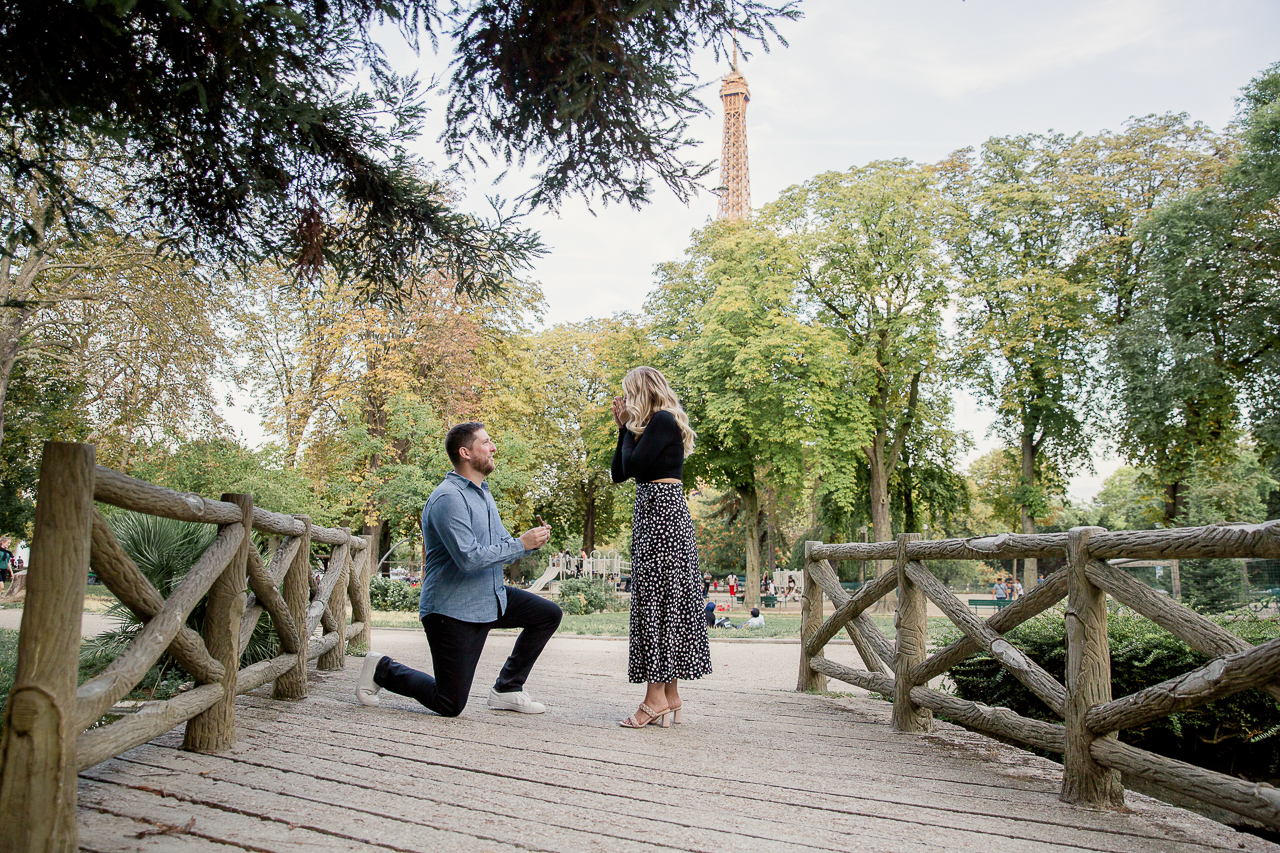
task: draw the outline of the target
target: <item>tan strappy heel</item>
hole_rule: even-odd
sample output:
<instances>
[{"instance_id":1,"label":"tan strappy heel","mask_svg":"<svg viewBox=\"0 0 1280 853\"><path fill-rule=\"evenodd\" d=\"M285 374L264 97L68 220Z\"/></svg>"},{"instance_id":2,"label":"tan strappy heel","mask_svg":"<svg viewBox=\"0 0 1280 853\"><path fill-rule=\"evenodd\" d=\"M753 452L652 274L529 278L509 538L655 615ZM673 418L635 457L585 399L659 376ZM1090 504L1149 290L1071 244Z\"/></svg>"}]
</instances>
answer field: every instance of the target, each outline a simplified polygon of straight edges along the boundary
<instances>
[{"instance_id":1,"label":"tan strappy heel","mask_svg":"<svg viewBox=\"0 0 1280 853\"><path fill-rule=\"evenodd\" d=\"M663 728L667 728L671 726L673 711L669 708L657 713L646 704L642 702L639 706L638 711L619 723L620 726L628 728L640 728L657 723ZM636 717L636 713L642 713L650 718L644 723L640 723Z\"/></svg>"},{"instance_id":2,"label":"tan strappy heel","mask_svg":"<svg viewBox=\"0 0 1280 853\"><path fill-rule=\"evenodd\" d=\"M672 715L672 722L675 724L681 724L681 716L682 702L680 705L672 706L668 708Z\"/></svg>"}]
</instances>

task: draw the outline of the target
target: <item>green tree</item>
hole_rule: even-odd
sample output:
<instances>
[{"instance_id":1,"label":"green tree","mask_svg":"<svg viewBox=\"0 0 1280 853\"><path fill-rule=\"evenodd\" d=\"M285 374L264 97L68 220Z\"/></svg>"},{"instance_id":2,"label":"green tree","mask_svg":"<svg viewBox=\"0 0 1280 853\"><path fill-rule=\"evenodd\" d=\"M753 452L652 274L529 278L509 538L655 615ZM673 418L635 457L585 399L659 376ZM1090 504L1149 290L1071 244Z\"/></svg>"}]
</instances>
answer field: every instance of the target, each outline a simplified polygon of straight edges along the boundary
<instances>
[{"instance_id":1,"label":"green tree","mask_svg":"<svg viewBox=\"0 0 1280 853\"><path fill-rule=\"evenodd\" d=\"M1019 454L1018 504L1021 532L1034 533L1036 508L1046 505L1041 477L1045 458L1066 472L1091 453L1090 426L1096 417L1092 409L1098 382L1093 362L1099 350L1096 284L1071 269L1080 229L1069 207L1071 185L1063 160L1074 141L1060 135L995 138L985 143L977 160L962 150L943 166L952 200L946 239L960 280L960 311L957 318L963 364L978 395L996 411L995 429ZM1024 584L1030 587L1036 576L1035 560L1027 560Z\"/></svg>"},{"instance_id":2,"label":"green tree","mask_svg":"<svg viewBox=\"0 0 1280 853\"><path fill-rule=\"evenodd\" d=\"M1183 603L1198 611L1211 614L1224 612L1240 606L1246 590L1242 561L1231 559L1199 559L1180 561L1180 578Z\"/></svg>"},{"instance_id":3,"label":"green tree","mask_svg":"<svg viewBox=\"0 0 1280 853\"><path fill-rule=\"evenodd\" d=\"M653 336L662 348L658 360L679 393L699 436L697 448L684 467L686 484L702 483L736 492L744 515L745 593L747 603L757 602L761 565L761 496L767 486L783 490L803 484L807 448L821 439L821 426L831 409L842 402L840 355L831 331L804 323L796 291L798 271L794 254L784 239L750 223L719 221L696 233L685 262L660 265L658 287L645 305L653 319Z\"/></svg>"},{"instance_id":4,"label":"green tree","mask_svg":"<svg viewBox=\"0 0 1280 853\"><path fill-rule=\"evenodd\" d=\"M0 531L28 539L32 533L36 491L44 440L83 441L90 430L81 402L84 387L51 360L36 355L16 363L12 374L13 390L4 403L10 414L3 442L0 446Z\"/></svg>"},{"instance_id":5,"label":"green tree","mask_svg":"<svg viewBox=\"0 0 1280 853\"><path fill-rule=\"evenodd\" d=\"M976 498L988 507L999 530L1018 531L1021 527L1025 490L1021 488L1021 472L1018 453L1009 448L997 448L974 460L969 467L969 475L976 489ZM1040 487L1037 491L1037 502L1031 506L1037 516L1044 517L1049 514L1052 503L1064 496L1066 483L1054 468L1047 466L1040 471Z\"/></svg>"},{"instance_id":6,"label":"green tree","mask_svg":"<svg viewBox=\"0 0 1280 853\"><path fill-rule=\"evenodd\" d=\"M214 497L227 492L253 494L256 506L276 512L309 515L316 524L330 524L336 519L308 480L292 467L290 459L280 446L271 443L253 451L223 436L181 443L173 447L162 445L141 445L135 448L133 475L176 490Z\"/></svg>"},{"instance_id":7,"label":"green tree","mask_svg":"<svg viewBox=\"0 0 1280 853\"><path fill-rule=\"evenodd\" d=\"M1141 470L1124 465L1105 480L1102 487L1092 501L1092 507L1097 513L1096 524L1113 530L1151 529L1163 517L1163 502L1161 496L1145 486Z\"/></svg>"},{"instance_id":8,"label":"green tree","mask_svg":"<svg viewBox=\"0 0 1280 853\"><path fill-rule=\"evenodd\" d=\"M616 383L601 354L605 333L597 321L556 325L530 339L531 371L526 380L534 417L525 431L538 437L536 451L539 467L535 481L535 500L540 512L553 527L581 538L581 548L589 552L618 536L631 505L611 483L610 466L617 435L610 404Z\"/></svg>"},{"instance_id":9,"label":"green tree","mask_svg":"<svg viewBox=\"0 0 1280 853\"><path fill-rule=\"evenodd\" d=\"M934 388L943 363L942 310L950 299L936 232L940 205L930 170L905 161L889 161L842 173L826 173L787 191L762 214L788 235L798 259L798 274L805 296L819 320L834 330L843 345L847 374L843 382L849 393L866 398L870 419L856 408L841 413L855 420L828 427L844 438L859 436L857 456L866 467L874 541L892 539L890 483L901 462L908 441L920 427L922 385L926 396ZM824 489L834 489L853 480L836 472L857 457L823 453L818 463L824 470ZM852 496L845 494L836 501L847 503Z\"/></svg>"},{"instance_id":10,"label":"green tree","mask_svg":"<svg viewBox=\"0 0 1280 853\"><path fill-rule=\"evenodd\" d=\"M1216 181L1159 207L1144 222L1139 237L1148 258L1133 301L1140 306L1117 329L1111 361L1125 415L1120 432L1121 448L1147 469L1165 494L1164 524L1186 523L1189 480L1198 468L1220 466L1234 455L1237 441L1249 425L1268 444L1267 455L1272 455L1276 420L1275 383L1280 377L1280 332L1273 319L1280 314L1280 240L1273 215L1280 185L1280 64L1263 73L1244 90L1238 122L1238 150Z\"/></svg>"},{"instance_id":11,"label":"green tree","mask_svg":"<svg viewBox=\"0 0 1280 853\"><path fill-rule=\"evenodd\" d=\"M709 45L718 56L731 37L765 42L777 21L799 16L792 3L775 6L753 0L669 0L583 5L572 0L440 3L436 0L363 0L351 3L318 3L307 0L198 0L186 3L78 0L54 5L6 0L0 12L0 132L10 144L0 149L0 164L19 183L29 174L58 175L58 150L96 133L129 152L139 207L169 235L211 258L288 257L311 271L326 263L376 289L395 292L437 269L469 293L496 289L539 248L536 239L501 215L485 221L458 211L446 189L406 147L420 132L425 110L419 85L392 72L377 38L395 27L415 51L422 32L436 45L443 35L456 50L444 142L456 155L495 153L509 162L532 161L543 169L530 199L551 204L573 191L637 203L647 199L651 173L685 196L705 171L680 159L688 116L701 110L691 56ZM92 198L71 194L60 209L70 220L93 207Z\"/></svg>"}]
</instances>

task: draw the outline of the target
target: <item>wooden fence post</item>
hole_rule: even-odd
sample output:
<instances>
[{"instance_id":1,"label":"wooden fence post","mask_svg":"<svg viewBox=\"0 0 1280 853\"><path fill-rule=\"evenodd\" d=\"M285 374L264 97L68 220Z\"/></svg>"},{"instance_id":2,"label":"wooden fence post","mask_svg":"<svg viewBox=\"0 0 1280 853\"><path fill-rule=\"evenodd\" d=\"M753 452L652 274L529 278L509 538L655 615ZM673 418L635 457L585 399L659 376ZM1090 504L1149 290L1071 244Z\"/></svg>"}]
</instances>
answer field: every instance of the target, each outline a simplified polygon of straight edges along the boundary
<instances>
[{"instance_id":1,"label":"wooden fence post","mask_svg":"<svg viewBox=\"0 0 1280 853\"><path fill-rule=\"evenodd\" d=\"M348 592L352 607L352 621L363 625L359 634L352 638L352 642L367 652L371 641L371 605L370 586L374 547L370 539L370 544L360 551L353 564L352 575L348 583Z\"/></svg>"},{"instance_id":2,"label":"wooden fence post","mask_svg":"<svg viewBox=\"0 0 1280 853\"><path fill-rule=\"evenodd\" d=\"M349 543L342 550L344 564L341 569L341 573L333 587L328 603L329 614L337 625L338 641L332 648L322 654L317 661L317 669L327 671L342 670L345 665L347 614L348 584L349 574L353 568L350 528L341 528ZM335 546L334 553L342 546Z\"/></svg>"},{"instance_id":3,"label":"wooden fence post","mask_svg":"<svg viewBox=\"0 0 1280 853\"><path fill-rule=\"evenodd\" d=\"M811 552L814 546L822 544L816 541L806 541L803 575L802 611L800 659L797 691L827 691L827 676L813 669L810 665L811 656L805 650L808 639L815 634L823 623L823 591L810 571Z\"/></svg>"},{"instance_id":4,"label":"wooden fence post","mask_svg":"<svg viewBox=\"0 0 1280 853\"><path fill-rule=\"evenodd\" d=\"M283 597L299 636L298 660L295 666L277 678L273 685L273 699L299 700L307 696L307 649L309 638L306 628L306 614L309 604L311 571L311 533L312 523L309 516L295 516L304 526L299 548L285 575Z\"/></svg>"},{"instance_id":5,"label":"wooden fence post","mask_svg":"<svg viewBox=\"0 0 1280 853\"><path fill-rule=\"evenodd\" d=\"M1099 527L1076 527L1069 532L1067 545L1068 603L1065 614L1067 649L1065 723L1066 728L1063 784L1060 798L1065 802L1103 807L1124 807L1124 794L1119 773L1098 764L1091 755L1090 746L1096 737L1084 724L1085 715L1095 705L1111 701L1112 697L1106 602L1104 592L1092 583L1086 573L1089 552L1088 539L1093 533L1106 531Z\"/></svg>"},{"instance_id":6,"label":"wooden fence post","mask_svg":"<svg viewBox=\"0 0 1280 853\"><path fill-rule=\"evenodd\" d=\"M238 505L242 512L243 536L236 554L211 587L208 595L203 630L204 640L209 653L225 667L223 681L224 695L217 703L188 721L185 729L183 749L199 752L215 752L227 750L234 744L235 728L234 706L241 651L239 647L240 626L247 606L247 568L249 549L254 547L252 537L253 495L237 494L224 494L220 500Z\"/></svg>"},{"instance_id":7,"label":"wooden fence post","mask_svg":"<svg viewBox=\"0 0 1280 853\"><path fill-rule=\"evenodd\" d=\"M95 447L85 444L45 442L39 477L27 591L22 617L14 685L8 699L0 748L0 849L7 851L77 851L77 824L76 691L84 593L89 570L95 474Z\"/></svg>"},{"instance_id":8,"label":"wooden fence post","mask_svg":"<svg viewBox=\"0 0 1280 853\"><path fill-rule=\"evenodd\" d=\"M913 686L909 674L912 667L923 663L927 657L927 602L923 591L909 579L907 572L907 543L921 539L920 533L902 533L897 538L898 605L895 617L896 637L896 653L894 659L895 686L891 728L900 732L927 732L931 730L932 712L917 705L911 700L910 692Z\"/></svg>"}]
</instances>

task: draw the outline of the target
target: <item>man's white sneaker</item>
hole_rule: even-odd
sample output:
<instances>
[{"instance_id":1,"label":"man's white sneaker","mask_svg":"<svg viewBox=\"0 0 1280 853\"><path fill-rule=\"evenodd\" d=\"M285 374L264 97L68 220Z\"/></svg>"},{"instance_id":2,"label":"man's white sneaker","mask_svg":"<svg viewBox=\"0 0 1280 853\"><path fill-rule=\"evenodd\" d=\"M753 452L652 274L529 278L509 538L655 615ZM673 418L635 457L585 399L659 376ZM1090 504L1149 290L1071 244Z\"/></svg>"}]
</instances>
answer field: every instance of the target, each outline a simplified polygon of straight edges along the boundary
<instances>
[{"instance_id":1,"label":"man's white sneaker","mask_svg":"<svg viewBox=\"0 0 1280 853\"><path fill-rule=\"evenodd\" d=\"M355 691L358 701L362 704L368 706L379 706L378 694L381 689L374 681L374 675L379 662L387 655L369 650L366 654L360 677Z\"/></svg>"},{"instance_id":2,"label":"man's white sneaker","mask_svg":"<svg viewBox=\"0 0 1280 853\"><path fill-rule=\"evenodd\" d=\"M544 713L546 709L545 705L531 699L523 690L512 692L501 693L491 688L488 700L488 707L492 709L514 711L521 713L532 714Z\"/></svg>"}]
</instances>

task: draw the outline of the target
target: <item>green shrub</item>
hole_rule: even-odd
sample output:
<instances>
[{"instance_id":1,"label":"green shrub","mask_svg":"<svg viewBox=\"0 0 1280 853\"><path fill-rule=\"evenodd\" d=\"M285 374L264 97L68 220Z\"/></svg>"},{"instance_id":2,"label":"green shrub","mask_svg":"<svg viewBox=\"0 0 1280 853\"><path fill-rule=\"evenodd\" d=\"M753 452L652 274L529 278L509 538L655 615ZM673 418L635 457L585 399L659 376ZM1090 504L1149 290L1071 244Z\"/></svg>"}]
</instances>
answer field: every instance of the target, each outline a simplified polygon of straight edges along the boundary
<instances>
[{"instance_id":1,"label":"green shrub","mask_svg":"<svg viewBox=\"0 0 1280 853\"><path fill-rule=\"evenodd\" d=\"M370 582L370 599L372 609L380 611L397 611L410 612L419 610L419 589L399 580L375 576Z\"/></svg>"},{"instance_id":2,"label":"green shrub","mask_svg":"<svg viewBox=\"0 0 1280 853\"><path fill-rule=\"evenodd\" d=\"M1220 559L1181 560L1181 582L1184 603L1202 613L1221 613L1240 606L1247 589L1240 559Z\"/></svg>"},{"instance_id":3,"label":"green shrub","mask_svg":"<svg viewBox=\"0 0 1280 853\"><path fill-rule=\"evenodd\" d=\"M1123 730L1119 735L1122 741L1156 753L1218 771L1274 783L1280 766L1280 703L1256 690L1248 690L1194 709L1173 714L1136 729ZM1142 616L1125 613L1111 613L1108 620L1113 696L1120 698L1204 665L1208 659ZM992 658L984 654L973 656L949 672L960 698L1009 708L1024 716L1056 722L1062 721ZM1060 607L1030 621L1004 635L1008 640L1065 684L1065 627ZM1248 616L1216 617L1215 621L1253 645L1280 637L1280 623ZM954 627L938 638L945 644L960 637Z\"/></svg>"},{"instance_id":4,"label":"green shrub","mask_svg":"<svg viewBox=\"0 0 1280 853\"><path fill-rule=\"evenodd\" d=\"M559 595L557 600L564 613L571 615L580 615L620 609L618 599L611 585L586 578L572 578L561 581Z\"/></svg>"}]
</instances>

